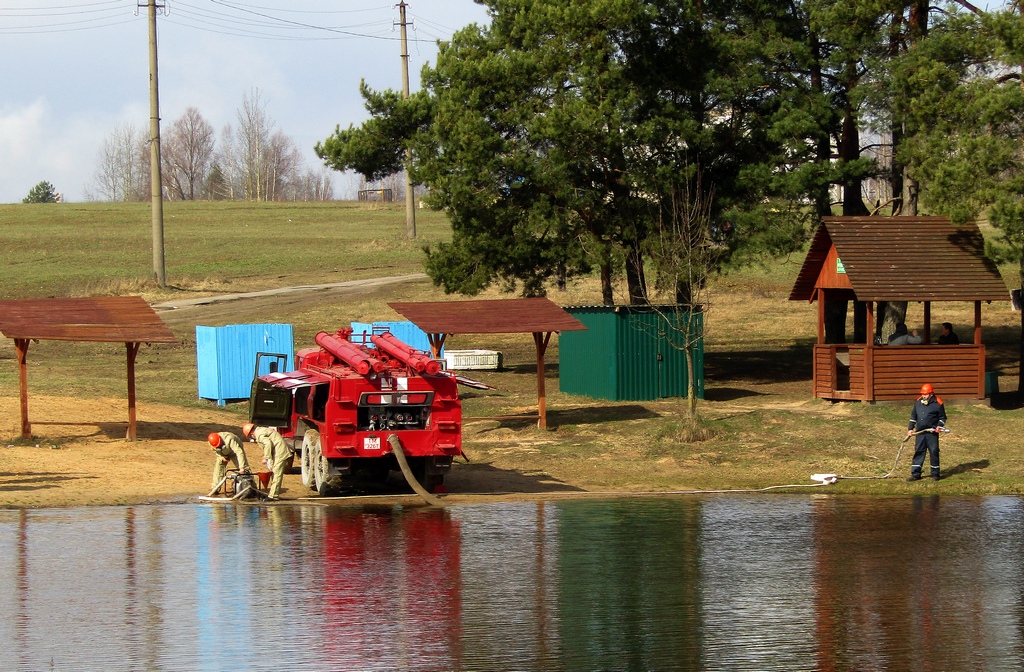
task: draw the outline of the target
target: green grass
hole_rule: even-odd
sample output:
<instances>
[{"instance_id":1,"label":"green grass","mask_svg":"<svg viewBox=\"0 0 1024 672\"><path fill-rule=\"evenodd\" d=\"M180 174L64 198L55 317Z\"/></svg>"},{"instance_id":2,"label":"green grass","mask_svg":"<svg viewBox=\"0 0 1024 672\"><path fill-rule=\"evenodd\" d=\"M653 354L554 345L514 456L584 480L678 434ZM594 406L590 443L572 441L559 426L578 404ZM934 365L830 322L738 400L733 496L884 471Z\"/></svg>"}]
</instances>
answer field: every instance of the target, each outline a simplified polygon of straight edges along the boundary
<instances>
[{"instance_id":1,"label":"green grass","mask_svg":"<svg viewBox=\"0 0 1024 672\"><path fill-rule=\"evenodd\" d=\"M296 284L320 284L354 279L421 272L421 245L451 238L446 215L425 209L417 210L417 241L406 239L404 206L370 206L349 202L311 203L167 202L164 211L164 250L167 291L159 290L153 282L153 245L151 211L148 203L97 203L75 204L0 205L0 245L7 252L0 268L0 299L134 293L153 299L171 297L186 292L232 292Z\"/></svg>"},{"instance_id":2,"label":"green grass","mask_svg":"<svg viewBox=\"0 0 1024 672\"><path fill-rule=\"evenodd\" d=\"M756 488L781 483L806 483L813 472L880 476L890 469L905 431L909 404L834 404L810 398L810 346L816 334L816 306L787 300L804 255L796 255L777 263L725 272L712 286L706 351L708 399L699 405L703 421L695 426L684 414L685 401L609 402L562 394L558 389L558 338L551 339L546 382L550 431L537 430L529 420L477 420L466 424L464 445L476 464L581 483L593 489L665 490L674 489ZM167 203L165 214L167 290L153 285L149 204L0 205L0 244L6 252L0 267L0 299L140 293L150 301L422 272L422 244L447 239L451 234L444 214L417 210L419 239L407 241L403 206L369 207L353 204ZM180 342L141 347L136 368L139 402L165 402L187 407L209 407L212 402L197 399L195 324L275 322L294 324L296 349L309 346L318 330L335 330L351 322L400 319L387 302L457 300L424 281L347 294L309 293L285 301L259 302L160 313ZM952 494L1024 493L1024 458L1017 439L1024 431L1024 412L1015 406L1003 411L967 403L948 406L953 434L943 438L943 467L951 477L939 483L905 484L912 449L905 445L896 480L843 480L828 492L898 493L939 491ZM43 342L29 346L29 395L125 398L125 349L123 344ZM462 334L448 339L449 349L484 348L503 351L506 371L470 374L499 389L462 392L467 419L531 412L536 409L535 351L529 334L487 335ZM994 304L983 309L990 363L1004 376L1003 390L1016 374L1020 316ZM562 306L600 303L598 282L587 278L549 297ZM11 340L0 339L0 395L15 396L19 386ZM933 320L960 308L944 304L933 309ZM227 408L241 418L248 408L240 402ZM500 298L496 289L479 298Z\"/></svg>"}]
</instances>

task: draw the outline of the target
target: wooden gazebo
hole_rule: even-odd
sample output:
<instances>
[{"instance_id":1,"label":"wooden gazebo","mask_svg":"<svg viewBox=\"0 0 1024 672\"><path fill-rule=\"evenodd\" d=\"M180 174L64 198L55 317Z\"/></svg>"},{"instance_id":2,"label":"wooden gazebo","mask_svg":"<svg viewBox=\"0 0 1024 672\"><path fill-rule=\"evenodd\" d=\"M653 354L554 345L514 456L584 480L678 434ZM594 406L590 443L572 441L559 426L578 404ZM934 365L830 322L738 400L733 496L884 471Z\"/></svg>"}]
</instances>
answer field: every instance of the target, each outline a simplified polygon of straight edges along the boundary
<instances>
[{"instance_id":1,"label":"wooden gazebo","mask_svg":"<svg viewBox=\"0 0 1024 672\"><path fill-rule=\"evenodd\" d=\"M818 303L818 335L813 354L814 397L838 400L903 400L916 398L922 383L931 382L944 398L985 398L986 353L982 338L982 302L1009 301L1009 293L995 265L984 255L984 240L976 224L956 225L941 217L825 217L816 233L789 299ZM923 344L890 346L873 343L875 303L892 301L922 302L924 306ZM928 341L931 330L931 302L974 302L974 332L961 335L961 345L933 345ZM866 322L860 343L826 343L826 304L831 301L849 301L862 304Z\"/></svg>"},{"instance_id":2,"label":"wooden gazebo","mask_svg":"<svg viewBox=\"0 0 1024 672\"><path fill-rule=\"evenodd\" d=\"M544 374L544 357L552 333L573 330L586 330L585 326L569 313L546 298L526 298L520 299L479 300L446 302L396 302L387 304L427 333L433 357L437 358L448 335L459 333L533 333L536 350L538 389L538 427L546 428L546 398Z\"/></svg>"},{"instance_id":3,"label":"wooden gazebo","mask_svg":"<svg viewBox=\"0 0 1024 672\"><path fill-rule=\"evenodd\" d=\"M105 342L124 342L126 347L127 367L128 420L126 438L134 442L136 434L135 362L141 343L175 343L177 338L143 298L121 297L53 298L0 301L0 333L14 340L17 354L19 372L22 438L31 439L31 426L28 416L27 355L31 341L48 340ZM67 424L59 422L40 422L39 424Z\"/></svg>"}]
</instances>

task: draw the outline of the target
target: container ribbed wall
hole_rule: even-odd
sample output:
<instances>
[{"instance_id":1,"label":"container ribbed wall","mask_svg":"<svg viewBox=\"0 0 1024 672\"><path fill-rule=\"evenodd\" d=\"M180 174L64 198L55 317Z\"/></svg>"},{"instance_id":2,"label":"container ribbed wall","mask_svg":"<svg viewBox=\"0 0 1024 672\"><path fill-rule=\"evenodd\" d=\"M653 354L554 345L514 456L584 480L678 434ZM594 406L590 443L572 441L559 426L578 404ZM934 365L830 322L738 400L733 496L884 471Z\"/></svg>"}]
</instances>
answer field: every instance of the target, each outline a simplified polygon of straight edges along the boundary
<instances>
[{"instance_id":1,"label":"container ribbed wall","mask_svg":"<svg viewBox=\"0 0 1024 672\"><path fill-rule=\"evenodd\" d=\"M196 326L196 339L198 394L199 398L215 400L222 406L229 400L249 399L256 364L257 353L277 353L287 356L279 370L291 370L294 365L293 334L292 324L252 324L248 325L229 325L221 327ZM271 360L263 357L258 375L269 373Z\"/></svg>"},{"instance_id":2,"label":"container ribbed wall","mask_svg":"<svg viewBox=\"0 0 1024 672\"><path fill-rule=\"evenodd\" d=\"M570 307L565 309L586 326L587 331L561 332L559 339L559 359L560 391L611 400L651 400L668 397L685 397L687 390L686 358L682 347L688 318L685 313L676 314L674 307L595 306L591 307ZM703 398L703 339L698 339L694 347L694 366L697 374L696 391L698 398ZM690 332L699 334L702 327L702 314L695 314L689 322Z\"/></svg>"}]
</instances>

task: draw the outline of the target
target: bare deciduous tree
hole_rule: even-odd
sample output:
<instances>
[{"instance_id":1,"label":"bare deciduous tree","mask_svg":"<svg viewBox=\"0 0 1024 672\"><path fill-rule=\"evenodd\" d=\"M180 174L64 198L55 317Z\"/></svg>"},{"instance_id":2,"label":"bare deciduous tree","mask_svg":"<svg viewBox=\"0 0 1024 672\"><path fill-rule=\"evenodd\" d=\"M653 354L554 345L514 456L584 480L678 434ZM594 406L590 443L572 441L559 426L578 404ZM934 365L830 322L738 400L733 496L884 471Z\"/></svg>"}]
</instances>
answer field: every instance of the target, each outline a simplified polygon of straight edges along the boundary
<instances>
[{"instance_id":1,"label":"bare deciduous tree","mask_svg":"<svg viewBox=\"0 0 1024 672\"><path fill-rule=\"evenodd\" d=\"M98 168L94 176L94 190L90 190L89 197L95 200L118 201L140 201L149 199L149 162L148 139L144 133L129 122L119 126L105 139L100 151Z\"/></svg>"},{"instance_id":2,"label":"bare deciduous tree","mask_svg":"<svg viewBox=\"0 0 1024 672\"><path fill-rule=\"evenodd\" d=\"M262 101L259 89L254 88L249 94L243 96L242 108L237 112L238 128L235 134L238 166L241 170L241 187L246 198L259 201L269 200L266 190L268 173L271 169L269 156L272 131L275 123L266 115L266 103Z\"/></svg>"},{"instance_id":3,"label":"bare deciduous tree","mask_svg":"<svg viewBox=\"0 0 1024 672\"><path fill-rule=\"evenodd\" d=\"M240 180L239 176L241 172L239 168L241 161L236 150L234 131L231 124L227 124L222 128L219 144L213 160L219 171L220 189L214 197L225 200L233 200L241 193Z\"/></svg>"},{"instance_id":4,"label":"bare deciduous tree","mask_svg":"<svg viewBox=\"0 0 1024 672\"><path fill-rule=\"evenodd\" d=\"M169 198L180 200L193 200L207 196L206 188L214 153L214 130L212 125L206 121L195 107L189 107L181 117L174 121L163 139L164 144L162 154L163 163L162 170L165 188Z\"/></svg>"},{"instance_id":5,"label":"bare deciduous tree","mask_svg":"<svg viewBox=\"0 0 1024 672\"><path fill-rule=\"evenodd\" d=\"M308 170L300 150L293 140L282 131L274 131L275 123L268 116L259 89L253 89L244 99L237 113L238 127L226 123L215 143L213 126L192 106L184 114L171 125L163 139L162 156L163 187L167 198L177 200L204 198L219 200L247 199L261 201L320 201L334 199L334 188L330 172L322 167L319 172ZM116 129L104 143L95 177L95 188L86 194L92 200L144 200L149 198L149 139L129 123Z\"/></svg>"},{"instance_id":6,"label":"bare deciduous tree","mask_svg":"<svg viewBox=\"0 0 1024 672\"><path fill-rule=\"evenodd\" d=\"M654 301L648 300L661 317L659 329L669 346L684 353L687 369L687 408L690 418L696 417L696 370L694 364L694 351L705 335L705 321L708 308L708 280L718 266L718 261L729 245L733 232L731 223L727 221L715 225L712 215L713 190L703 188L699 174L691 183L685 181L669 192L660 205L655 233L648 241L648 254L656 275L655 288L663 294L671 297L672 312L661 310Z\"/></svg>"}]
</instances>

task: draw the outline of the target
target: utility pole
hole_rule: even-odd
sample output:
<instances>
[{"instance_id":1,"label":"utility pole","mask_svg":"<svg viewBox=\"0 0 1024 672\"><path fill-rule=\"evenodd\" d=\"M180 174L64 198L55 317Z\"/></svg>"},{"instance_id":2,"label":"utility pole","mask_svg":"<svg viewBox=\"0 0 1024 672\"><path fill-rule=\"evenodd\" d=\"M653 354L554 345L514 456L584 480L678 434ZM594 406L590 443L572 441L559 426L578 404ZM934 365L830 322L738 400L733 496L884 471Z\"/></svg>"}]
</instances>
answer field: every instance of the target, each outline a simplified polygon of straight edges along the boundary
<instances>
[{"instance_id":1,"label":"utility pole","mask_svg":"<svg viewBox=\"0 0 1024 672\"><path fill-rule=\"evenodd\" d=\"M164 243L160 137L160 124L158 94L157 44L156 25L157 0L148 0L149 36L150 98L151 193L152 205L153 272L159 288L166 288L164 254Z\"/></svg>"},{"instance_id":2,"label":"utility pole","mask_svg":"<svg viewBox=\"0 0 1024 672\"><path fill-rule=\"evenodd\" d=\"M405 182L406 200L406 216L407 238L416 240L416 222L414 189L410 173L412 158L411 148L407 147L406 152ZM400 0L398 6L400 10L400 15L403 87L402 88L403 98L408 99L410 94L409 79L409 55L407 43L407 32L406 9L407 5L404 0Z\"/></svg>"}]
</instances>

